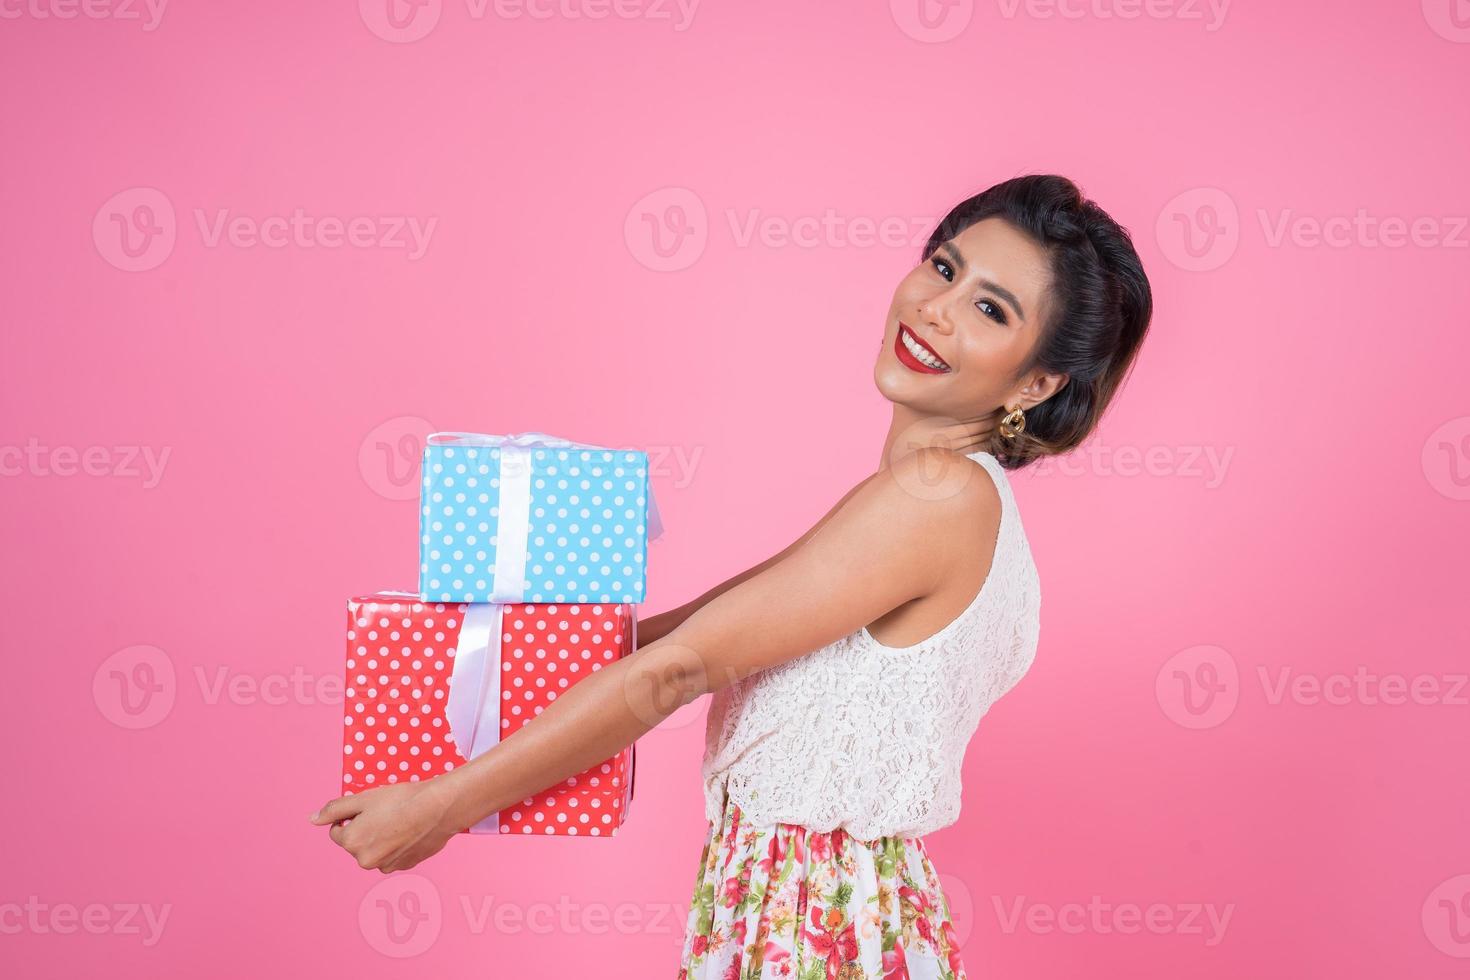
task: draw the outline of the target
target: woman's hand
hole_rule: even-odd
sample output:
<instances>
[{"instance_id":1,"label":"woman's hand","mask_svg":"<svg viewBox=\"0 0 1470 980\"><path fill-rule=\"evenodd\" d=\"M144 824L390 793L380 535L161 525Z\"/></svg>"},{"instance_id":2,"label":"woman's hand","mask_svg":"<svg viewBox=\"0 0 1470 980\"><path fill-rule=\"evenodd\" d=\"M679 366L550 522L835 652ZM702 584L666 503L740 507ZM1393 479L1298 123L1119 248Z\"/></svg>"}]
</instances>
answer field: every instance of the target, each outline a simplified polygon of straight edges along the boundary
<instances>
[{"instance_id":1,"label":"woman's hand","mask_svg":"<svg viewBox=\"0 0 1470 980\"><path fill-rule=\"evenodd\" d=\"M460 828L450 827L450 805L443 789L430 780L387 785L331 800L309 819L316 825L330 824L330 838L348 851L363 869L377 869L384 873L411 868L441 850Z\"/></svg>"}]
</instances>

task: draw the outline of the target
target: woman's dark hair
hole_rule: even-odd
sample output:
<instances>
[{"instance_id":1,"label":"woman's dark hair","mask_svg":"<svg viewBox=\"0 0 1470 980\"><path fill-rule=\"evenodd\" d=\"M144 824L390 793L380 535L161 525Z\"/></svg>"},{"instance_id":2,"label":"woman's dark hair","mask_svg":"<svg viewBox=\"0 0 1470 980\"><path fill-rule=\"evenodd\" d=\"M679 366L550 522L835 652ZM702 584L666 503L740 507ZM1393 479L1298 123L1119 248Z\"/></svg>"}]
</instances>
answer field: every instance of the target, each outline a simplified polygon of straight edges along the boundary
<instances>
[{"instance_id":1,"label":"woman's dark hair","mask_svg":"<svg viewBox=\"0 0 1470 980\"><path fill-rule=\"evenodd\" d=\"M997 184L959 204L942 220L925 245L922 261L928 261L937 248L976 222L989 217L1000 217L1035 240L1049 255L1052 280L1049 311L1032 354L1017 376L1036 370L1069 375L1067 383L1048 399L1026 411L1024 432L1009 441L995 431L989 451L1008 469L1017 469L1041 457L1060 454L1075 448L1090 434L1128 372L1147 331L1152 312L1152 291L1128 232L1063 176L1048 174L1020 176Z\"/></svg>"}]
</instances>

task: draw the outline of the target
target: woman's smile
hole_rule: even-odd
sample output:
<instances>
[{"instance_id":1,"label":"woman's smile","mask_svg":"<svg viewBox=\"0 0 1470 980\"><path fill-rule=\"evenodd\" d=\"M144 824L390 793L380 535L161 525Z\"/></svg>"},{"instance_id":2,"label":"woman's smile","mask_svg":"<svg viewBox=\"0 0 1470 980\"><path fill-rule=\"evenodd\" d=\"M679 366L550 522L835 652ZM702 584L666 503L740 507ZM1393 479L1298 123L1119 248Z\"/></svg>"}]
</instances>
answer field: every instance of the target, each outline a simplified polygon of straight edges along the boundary
<instances>
[{"instance_id":1,"label":"woman's smile","mask_svg":"<svg viewBox=\"0 0 1470 980\"><path fill-rule=\"evenodd\" d=\"M952 370L949 364L900 320L894 347L896 358L907 367L919 373L928 374L945 374Z\"/></svg>"}]
</instances>

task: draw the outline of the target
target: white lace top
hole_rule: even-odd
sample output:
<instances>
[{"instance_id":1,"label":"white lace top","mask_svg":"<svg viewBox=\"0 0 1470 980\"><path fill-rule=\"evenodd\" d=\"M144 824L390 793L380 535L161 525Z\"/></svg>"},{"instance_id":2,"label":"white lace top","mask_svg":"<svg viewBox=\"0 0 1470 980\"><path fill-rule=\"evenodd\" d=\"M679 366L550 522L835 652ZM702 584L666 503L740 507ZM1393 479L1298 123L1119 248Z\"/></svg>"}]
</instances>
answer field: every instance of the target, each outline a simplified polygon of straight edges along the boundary
<instances>
[{"instance_id":1,"label":"white lace top","mask_svg":"<svg viewBox=\"0 0 1470 980\"><path fill-rule=\"evenodd\" d=\"M822 833L840 827L861 841L886 836L918 836L955 823L961 808L961 762L969 740L989 707L1020 680L1033 660L1039 636L1039 580L1005 470L991 453L968 454L995 479L1003 511L989 575L968 607L937 633L909 647L882 646L865 627L821 649L751 675L715 691L709 707L702 771L706 817L718 821L726 791L752 825L788 821Z\"/></svg>"}]
</instances>

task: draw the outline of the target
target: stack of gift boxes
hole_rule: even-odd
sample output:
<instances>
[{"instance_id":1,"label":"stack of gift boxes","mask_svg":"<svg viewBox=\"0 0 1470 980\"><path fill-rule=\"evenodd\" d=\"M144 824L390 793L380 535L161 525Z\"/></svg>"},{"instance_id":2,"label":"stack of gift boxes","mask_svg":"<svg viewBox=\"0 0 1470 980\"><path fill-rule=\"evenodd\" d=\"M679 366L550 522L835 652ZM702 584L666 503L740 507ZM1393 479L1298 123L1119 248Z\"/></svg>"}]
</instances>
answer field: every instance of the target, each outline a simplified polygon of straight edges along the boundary
<instances>
[{"instance_id":1,"label":"stack of gift boxes","mask_svg":"<svg viewBox=\"0 0 1470 980\"><path fill-rule=\"evenodd\" d=\"M426 780L464 764L520 729L573 684L636 649L636 605L645 598L648 543L663 531L649 480L646 453L574 443L538 432L504 436L438 432L427 439L423 455L419 526L419 587L417 593L382 592L353 599L348 604L342 791L346 795L400 782ZM634 784L635 747L630 746L599 764L466 827L462 832L613 837L625 820Z\"/></svg>"}]
</instances>

